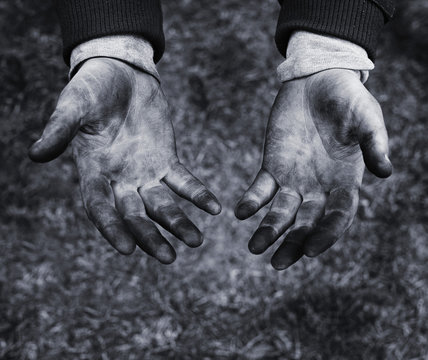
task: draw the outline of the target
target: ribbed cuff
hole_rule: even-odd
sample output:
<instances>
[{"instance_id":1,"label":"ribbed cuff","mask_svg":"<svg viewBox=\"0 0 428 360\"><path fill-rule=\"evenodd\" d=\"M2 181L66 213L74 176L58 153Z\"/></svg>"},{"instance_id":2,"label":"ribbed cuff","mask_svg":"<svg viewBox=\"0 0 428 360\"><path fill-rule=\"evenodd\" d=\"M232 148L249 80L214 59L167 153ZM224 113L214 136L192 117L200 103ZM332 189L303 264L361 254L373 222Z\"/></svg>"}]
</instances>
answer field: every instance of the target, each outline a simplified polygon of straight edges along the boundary
<instances>
[{"instance_id":1,"label":"ribbed cuff","mask_svg":"<svg viewBox=\"0 0 428 360\"><path fill-rule=\"evenodd\" d=\"M150 43L141 38L130 35L114 35L95 39L82 43L73 49L70 60L70 67L69 78L73 76L81 63L89 59L97 57L107 57L117 59L128 63L152 75L160 82L160 78L153 60L153 50Z\"/></svg>"},{"instance_id":2,"label":"ribbed cuff","mask_svg":"<svg viewBox=\"0 0 428 360\"><path fill-rule=\"evenodd\" d=\"M63 54L66 65L70 64L70 55L74 47L86 41L105 36L112 35L120 35L127 34L140 36L150 42L154 50L154 62L159 61L164 51L164 36L162 26L162 14L160 0L56 0L55 2L61 25L63 40Z\"/></svg>"},{"instance_id":3,"label":"ribbed cuff","mask_svg":"<svg viewBox=\"0 0 428 360\"><path fill-rule=\"evenodd\" d=\"M352 42L363 47L367 52L370 58L374 61L377 44L379 34L387 18L387 16L381 8L372 1L364 0L284 0L281 9L275 38L278 49L281 54L285 56L288 42L291 35L294 30L305 30L317 33L335 36Z\"/></svg>"}]
</instances>

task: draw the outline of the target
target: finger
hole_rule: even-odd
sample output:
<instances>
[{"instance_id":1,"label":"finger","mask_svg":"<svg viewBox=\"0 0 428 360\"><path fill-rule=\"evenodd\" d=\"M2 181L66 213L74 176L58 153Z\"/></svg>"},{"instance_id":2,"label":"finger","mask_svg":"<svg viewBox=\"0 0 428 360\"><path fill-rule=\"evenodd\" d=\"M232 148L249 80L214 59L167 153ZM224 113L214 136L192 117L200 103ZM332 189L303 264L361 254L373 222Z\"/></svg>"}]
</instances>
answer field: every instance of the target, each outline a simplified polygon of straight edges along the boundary
<instances>
[{"instance_id":1,"label":"finger","mask_svg":"<svg viewBox=\"0 0 428 360\"><path fill-rule=\"evenodd\" d=\"M221 205L215 196L195 177L181 164L177 163L163 179L163 180L168 186L171 189L178 195L188 200L201 209L213 215L218 215L221 211Z\"/></svg>"},{"instance_id":2,"label":"finger","mask_svg":"<svg viewBox=\"0 0 428 360\"><path fill-rule=\"evenodd\" d=\"M301 202L301 198L297 193L282 189L281 189L275 197L271 207L269 211L263 219L258 228L250 240L248 246L250 251L254 254L260 254L267 250L294 222L295 216Z\"/></svg>"},{"instance_id":3,"label":"finger","mask_svg":"<svg viewBox=\"0 0 428 360\"><path fill-rule=\"evenodd\" d=\"M257 175L253 183L243 195L237 204L235 211L235 215L239 220L244 220L253 215L261 208L265 205L271 201L278 189L278 185L272 176L265 170L261 169Z\"/></svg>"},{"instance_id":4,"label":"finger","mask_svg":"<svg viewBox=\"0 0 428 360\"><path fill-rule=\"evenodd\" d=\"M117 251L123 254L131 254L135 249L135 241L132 233L127 228L121 217L111 203L113 196L109 182L104 178L100 177L81 181L81 190L83 199L88 216L100 232L110 243Z\"/></svg>"},{"instance_id":5,"label":"finger","mask_svg":"<svg viewBox=\"0 0 428 360\"><path fill-rule=\"evenodd\" d=\"M304 255L303 248L305 239L308 235L310 233L311 229L307 227L302 227L291 230L287 235L286 238L279 248L276 251L272 257L271 262L272 266L277 270L285 270L296 262Z\"/></svg>"},{"instance_id":6,"label":"finger","mask_svg":"<svg viewBox=\"0 0 428 360\"><path fill-rule=\"evenodd\" d=\"M116 207L118 211L121 215L124 221L133 234L137 245L145 252L149 255L155 258L164 264L171 264L176 258L176 254L174 249L170 243L163 237L157 228L148 217L145 211L143 203L137 192L133 190L127 190L115 183L112 187L114 192Z\"/></svg>"},{"instance_id":7,"label":"finger","mask_svg":"<svg viewBox=\"0 0 428 360\"><path fill-rule=\"evenodd\" d=\"M274 254L271 260L271 263L274 268L278 270L284 270L300 259L304 254L303 250L306 237L310 234L315 225L324 213L326 198L324 194L317 194L317 196L307 200L305 199L301 205L297 213L293 228L286 236L283 242Z\"/></svg>"},{"instance_id":8,"label":"finger","mask_svg":"<svg viewBox=\"0 0 428 360\"><path fill-rule=\"evenodd\" d=\"M79 129L81 124L81 120L87 111L86 106L87 102L79 95L81 91L71 83L63 90L60 96L55 110L45 127L42 135L39 140L33 144L29 151L29 156L33 161L40 162L46 162L54 159L63 153Z\"/></svg>"},{"instance_id":9,"label":"finger","mask_svg":"<svg viewBox=\"0 0 428 360\"><path fill-rule=\"evenodd\" d=\"M356 123L359 124L357 131L358 139L363 155L366 166L376 176L383 178L390 176L392 172L392 165L388 157L388 137L384 122L381 108L375 99L370 96L369 101L360 101L356 107L354 113Z\"/></svg>"},{"instance_id":10,"label":"finger","mask_svg":"<svg viewBox=\"0 0 428 360\"><path fill-rule=\"evenodd\" d=\"M182 210L178 207L162 185L157 185L150 188L140 188L138 191L143 201L148 215L152 219L158 223L167 230L190 247L197 247L201 245L203 241L203 236L196 226L189 220Z\"/></svg>"},{"instance_id":11,"label":"finger","mask_svg":"<svg viewBox=\"0 0 428 360\"><path fill-rule=\"evenodd\" d=\"M326 207L325 214L314 229L305 242L304 247L304 254L311 257L317 256L332 246L343 234L350 226L357 210L359 196L358 189L353 189L351 190L339 188L332 191L328 197Z\"/></svg>"}]
</instances>

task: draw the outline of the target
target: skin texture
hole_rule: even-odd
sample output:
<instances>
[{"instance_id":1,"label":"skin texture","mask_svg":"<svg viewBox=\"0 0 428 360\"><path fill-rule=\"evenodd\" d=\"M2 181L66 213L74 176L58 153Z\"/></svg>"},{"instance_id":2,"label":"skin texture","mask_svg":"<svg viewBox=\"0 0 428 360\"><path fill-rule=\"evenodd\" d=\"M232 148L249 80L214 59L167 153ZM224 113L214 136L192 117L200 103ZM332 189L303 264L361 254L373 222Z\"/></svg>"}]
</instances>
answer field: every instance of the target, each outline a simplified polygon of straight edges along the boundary
<instances>
[{"instance_id":1,"label":"skin texture","mask_svg":"<svg viewBox=\"0 0 428 360\"><path fill-rule=\"evenodd\" d=\"M388 158L388 140L381 109L378 103L360 81L357 73L349 70L335 69L321 72L311 76L283 83L274 104L267 127L263 162L262 167L253 183L239 201L235 210L236 216L242 220L251 216L273 199L272 206L249 242L249 250L255 254L263 253L286 232L285 238L274 254L271 261L273 268L284 270L305 255L312 257L319 255L333 245L351 225L358 206L359 191L364 171L364 163L373 174L383 178L391 174L392 166Z\"/></svg>"},{"instance_id":2,"label":"skin texture","mask_svg":"<svg viewBox=\"0 0 428 360\"><path fill-rule=\"evenodd\" d=\"M159 224L190 247L196 247L202 244L203 238L201 233L172 199L166 187L213 215L220 213L221 207L214 195L179 162L176 152L175 139L167 102L159 83L154 77L117 60L105 58L96 58L86 61L62 92L54 112L46 126L40 139L30 148L29 157L36 162L50 161L60 155L71 142L74 160L79 174L82 197L88 216L105 238L122 254L131 254L137 246L166 265L175 261L176 253L170 243L161 235L154 222Z\"/></svg>"}]
</instances>

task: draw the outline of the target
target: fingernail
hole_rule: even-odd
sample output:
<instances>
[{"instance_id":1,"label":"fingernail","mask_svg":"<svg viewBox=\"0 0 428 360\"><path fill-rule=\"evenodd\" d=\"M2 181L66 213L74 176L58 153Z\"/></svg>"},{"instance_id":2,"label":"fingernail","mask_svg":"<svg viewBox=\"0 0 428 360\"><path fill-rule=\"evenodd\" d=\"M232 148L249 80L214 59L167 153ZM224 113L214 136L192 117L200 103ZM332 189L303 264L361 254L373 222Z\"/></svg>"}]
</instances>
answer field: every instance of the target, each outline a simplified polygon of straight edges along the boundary
<instances>
[{"instance_id":1,"label":"fingernail","mask_svg":"<svg viewBox=\"0 0 428 360\"><path fill-rule=\"evenodd\" d=\"M248 246L250 252L257 255L262 253L274 242L276 234L272 228L268 227L262 227L257 230L249 241Z\"/></svg>"},{"instance_id":2,"label":"fingernail","mask_svg":"<svg viewBox=\"0 0 428 360\"><path fill-rule=\"evenodd\" d=\"M31 146L30 149L38 148L36 147L42 142L42 138L40 138L34 142Z\"/></svg>"},{"instance_id":3,"label":"fingernail","mask_svg":"<svg viewBox=\"0 0 428 360\"><path fill-rule=\"evenodd\" d=\"M163 244L157 249L156 253L156 257L161 263L166 265L169 264L173 263L175 261L176 257L175 251L171 249L171 247L165 244Z\"/></svg>"},{"instance_id":4,"label":"fingernail","mask_svg":"<svg viewBox=\"0 0 428 360\"><path fill-rule=\"evenodd\" d=\"M287 264L276 263L273 259L271 262L272 267L276 270L278 271L282 271L288 268L290 266Z\"/></svg>"},{"instance_id":5,"label":"fingernail","mask_svg":"<svg viewBox=\"0 0 428 360\"><path fill-rule=\"evenodd\" d=\"M271 264L274 269L279 271L284 270L291 266L301 258L301 256L295 256L294 258L289 256L285 256L281 258L280 256L273 256L271 260Z\"/></svg>"},{"instance_id":6,"label":"fingernail","mask_svg":"<svg viewBox=\"0 0 428 360\"><path fill-rule=\"evenodd\" d=\"M235 211L235 215L238 219L242 220L246 219L255 213L256 209L257 209L258 205L255 201L246 201L246 202L239 204Z\"/></svg>"},{"instance_id":7,"label":"fingernail","mask_svg":"<svg viewBox=\"0 0 428 360\"><path fill-rule=\"evenodd\" d=\"M178 229L177 229L180 240L181 240L190 247L194 248L199 246L202 245L203 241L203 236L197 228L191 223L186 223L188 222L181 224Z\"/></svg>"},{"instance_id":8,"label":"fingernail","mask_svg":"<svg viewBox=\"0 0 428 360\"><path fill-rule=\"evenodd\" d=\"M387 154L384 155L384 156L386 160L390 163L391 163L391 162Z\"/></svg>"},{"instance_id":9,"label":"fingernail","mask_svg":"<svg viewBox=\"0 0 428 360\"><path fill-rule=\"evenodd\" d=\"M314 236L306 240L306 242L304 246L304 254L309 257L315 257L326 251L334 242L324 236L320 236L314 235Z\"/></svg>"},{"instance_id":10,"label":"fingernail","mask_svg":"<svg viewBox=\"0 0 428 360\"><path fill-rule=\"evenodd\" d=\"M388 177L391 175L393 167L391 162L387 154L384 154L384 160L385 158L386 162L381 162L379 165L379 174L377 174L379 177L384 178Z\"/></svg>"},{"instance_id":11,"label":"fingernail","mask_svg":"<svg viewBox=\"0 0 428 360\"><path fill-rule=\"evenodd\" d=\"M221 204L220 204L215 200L213 199L208 202L208 206L211 210L211 213L214 215L219 215L222 209Z\"/></svg>"},{"instance_id":12,"label":"fingernail","mask_svg":"<svg viewBox=\"0 0 428 360\"><path fill-rule=\"evenodd\" d=\"M305 246L304 251L305 255L309 257L316 257L321 251L315 248L316 247L311 247Z\"/></svg>"}]
</instances>

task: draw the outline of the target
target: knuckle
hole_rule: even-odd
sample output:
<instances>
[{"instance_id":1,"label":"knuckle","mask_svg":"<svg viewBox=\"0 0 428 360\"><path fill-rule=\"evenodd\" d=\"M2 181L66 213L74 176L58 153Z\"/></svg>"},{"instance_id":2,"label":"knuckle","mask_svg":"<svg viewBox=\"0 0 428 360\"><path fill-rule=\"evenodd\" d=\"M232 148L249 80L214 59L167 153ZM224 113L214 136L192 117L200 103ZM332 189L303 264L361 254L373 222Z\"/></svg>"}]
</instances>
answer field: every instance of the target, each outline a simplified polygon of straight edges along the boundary
<instances>
[{"instance_id":1,"label":"knuckle","mask_svg":"<svg viewBox=\"0 0 428 360\"><path fill-rule=\"evenodd\" d=\"M144 214L142 212L138 211L134 211L129 213L128 213L122 218L126 221L132 222L133 221L138 220L142 219L141 220L146 218Z\"/></svg>"},{"instance_id":2,"label":"knuckle","mask_svg":"<svg viewBox=\"0 0 428 360\"><path fill-rule=\"evenodd\" d=\"M153 208L153 210L156 214L170 216L174 213L174 207L170 204L155 204Z\"/></svg>"},{"instance_id":3,"label":"knuckle","mask_svg":"<svg viewBox=\"0 0 428 360\"><path fill-rule=\"evenodd\" d=\"M176 217L171 219L170 222L170 226L175 229L176 229L186 226L184 227L188 227L190 221L184 216L178 216Z\"/></svg>"},{"instance_id":4,"label":"knuckle","mask_svg":"<svg viewBox=\"0 0 428 360\"><path fill-rule=\"evenodd\" d=\"M202 187L199 188L194 190L191 196L191 198L193 201L200 202L208 201L211 197L210 193L204 188Z\"/></svg>"}]
</instances>

